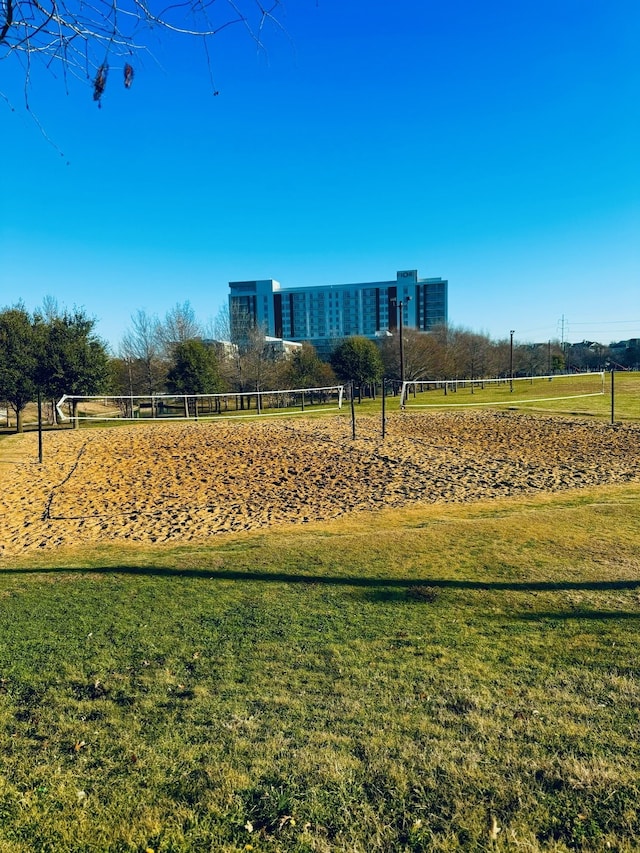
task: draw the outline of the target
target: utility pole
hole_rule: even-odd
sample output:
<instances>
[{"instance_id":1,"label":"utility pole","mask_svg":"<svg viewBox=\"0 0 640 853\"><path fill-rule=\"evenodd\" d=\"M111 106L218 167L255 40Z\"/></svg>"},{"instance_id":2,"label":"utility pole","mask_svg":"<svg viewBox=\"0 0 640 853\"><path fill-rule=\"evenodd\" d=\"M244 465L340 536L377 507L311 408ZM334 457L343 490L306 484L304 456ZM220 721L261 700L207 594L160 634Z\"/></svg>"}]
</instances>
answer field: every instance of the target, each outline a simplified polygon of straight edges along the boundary
<instances>
[{"instance_id":1,"label":"utility pole","mask_svg":"<svg viewBox=\"0 0 640 853\"><path fill-rule=\"evenodd\" d=\"M565 349L565 326L568 322L563 314L560 321L558 321L560 326L561 332L561 347L563 354Z\"/></svg>"}]
</instances>

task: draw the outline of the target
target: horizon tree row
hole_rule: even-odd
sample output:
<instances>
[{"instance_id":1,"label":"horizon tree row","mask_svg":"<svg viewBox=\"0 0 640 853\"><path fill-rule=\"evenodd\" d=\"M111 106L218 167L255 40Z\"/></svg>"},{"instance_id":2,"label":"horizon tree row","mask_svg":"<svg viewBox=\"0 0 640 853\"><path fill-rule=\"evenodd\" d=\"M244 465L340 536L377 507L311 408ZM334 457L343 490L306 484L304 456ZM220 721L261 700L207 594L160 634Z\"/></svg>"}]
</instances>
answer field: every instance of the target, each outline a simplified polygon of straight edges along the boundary
<instances>
[{"instance_id":1,"label":"horizon tree row","mask_svg":"<svg viewBox=\"0 0 640 853\"><path fill-rule=\"evenodd\" d=\"M55 300L48 298L42 307L30 314L21 303L0 310L0 400L7 401L6 425L9 407L14 411L17 431L23 431L23 410L40 396L44 401L48 423L56 424L55 401L64 395L150 396L163 393L188 394L236 393L240 396L259 391L319 387L352 382L359 400L364 396L375 397L383 377L393 381L396 392L400 381L399 336L388 336L376 341L356 336L337 341L327 360L323 360L310 342L286 351L255 326L247 326L238 342L231 342L231 325L227 306L206 327L198 321L189 302L175 305L161 320L140 310L133 315L116 357L109 354L106 344L95 333L96 320L87 316L83 309L59 308ZM405 328L403 339L405 378L440 380L487 378L512 375L519 376L576 371L640 367L640 347L612 348L589 344L563 346L557 341L540 344L512 344L509 340L493 341L489 336L442 325L427 333Z\"/></svg>"}]
</instances>

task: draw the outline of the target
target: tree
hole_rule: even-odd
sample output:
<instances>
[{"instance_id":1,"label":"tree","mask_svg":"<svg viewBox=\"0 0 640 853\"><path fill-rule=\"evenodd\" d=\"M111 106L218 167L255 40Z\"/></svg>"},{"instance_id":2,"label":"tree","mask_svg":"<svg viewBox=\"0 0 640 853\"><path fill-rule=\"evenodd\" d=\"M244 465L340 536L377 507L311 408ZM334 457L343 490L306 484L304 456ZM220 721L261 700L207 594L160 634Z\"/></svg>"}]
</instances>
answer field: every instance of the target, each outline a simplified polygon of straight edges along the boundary
<instances>
[{"instance_id":1,"label":"tree","mask_svg":"<svg viewBox=\"0 0 640 853\"><path fill-rule=\"evenodd\" d=\"M167 365L162 356L163 347L160 323L156 316L150 316L143 310L138 310L136 314L131 316L132 326L125 334L120 347L121 357L127 363L130 394L136 393L153 394L160 390L166 379Z\"/></svg>"},{"instance_id":2,"label":"tree","mask_svg":"<svg viewBox=\"0 0 640 853\"><path fill-rule=\"evenodd\" d=\"M239 344L240 380L243 390L253 390L257 392L268 389L269 385L274 385L274 366L276 359L273 347L266 341L266 330L262 327L256 326L249 330L243 341Z\"/></svg>"},{"instance_id":3,"label":"tree","mask_svg":"<svg viewBox=\"0 0 640 853\"><path fill-rule=\"evenodd\" d=\"M27 404L34 400L37 392L36 387L37 350L35 333L31 317L22 304L4 310L0 314L0 398L5 399L12 407L16 416L16 429L20 434L23 430L23 413Z\"/></svg>"},{"instance_id":4,"label":"tree","mask_svg":"<svg viewBox=\"0 0 640 853\"><path fill-rule=\"evenodd\" d=\"M623 353L621 360L622 364L630 370L640 370L640 341L637 339L632 339L628 341Z\"/></svg>"},{"instance_id":5,"label":"tree","mask_svg":"<svg viewBox=\"0 0 640 853\"><path fill-rule=\"evenodd\" d=\"M472 380L485 377L488 358L488 353L491 348L491 341L487 336L465 330L456 330L456 349L458 354L459 378L467 378Z\"/></svg>"},{"instance_id":6,"label":"tree","mask_svg":"<svg viewBox=\"0 0 640 853\"><path fill-rule=\"evenodd\" d=\"M289 388L319 387L326 377L325 365L320 359L314 346L310 343L304 342L301 347L293 352L286 362L286 380Z\"/></svg>"},{"instance_id":7,"label":"tree","mask_svg":"<svg viewBox=\"0 0 640 853\"><path fill-rule=\"evenodd\" d=\"M549 370L549 352L548 345L534 344L523 344L514 349L514 375L539 376L546 374Z\"/></svg>"},{"instance_id":8,"label":"tree","mask_svg":"<svg viewBox=\"0 0 640 853\"><path fill-rule=\"evenodd\" d=\"M158 326L158 336L163 345L165 357L171 358L173 349L176 345L197 339L202 337L202 328L189 301L185 300L182 304L178 303L166 313L164 322Z\"/></svg>"},{"instance_id":9,"label":"tree","mask_svg":"<svg viewBox=\"0 0 640 853\"><path fill-rule=\"evenodd\" d=\"M172 363L167 376L167 384L170 392L185 395L185 415L189 418L189 405L193 409L193 413L197 416L198 410L198 404L195 395L202 394L213 394L220 390L220 381L216 354L213 348L208 346L198 339L193 339L176 344L174 348L172 358ZM188 397L192 398L190 404Z\"/></svg>"},{"instance_id":10,"label":"tree","mask_svg":"<svg viewBox=\"0 0 640 853\"><path fill-rule=\"evenodd\" d=\"M425 332L405 327L403 331L405 380L427 379L434 374L436 362L436 350L434 339L430 332ZM385 375L390 378L400 380L400 363L399 342L397 334L382 339L380 350L384 365Z\"/></svg>"},{"instance_id":11,"label":"tree","mask_svg":"<svg viewBox=\"0 0 640 853\"><path fill-rule=\"evenodd\" d=\"M433 327L428 333L420 335L419 355L412 357L411 361L415 363L416 372L420 374L413 378L427 378L443 380L452 378L456 375L458 355L456 344L456 332L446 324L441 324ZM412 378L409 374L406 378Z\"/></svg>"},{"instance_id":12,"label":"tree","mask_svg":"<svg viewBox=\"0 0 640 853\"><path fill-rule=\"evenodd\" d=\"M219 390L220 384L217 359L214 350L199 340L193 339L188 341L178 343L174 349L172 363L167 376L167 384L170 392L182 394L210 394L215 393Z\"/></svg>"},{"instance_id":13,"label":"tree","mask_svg":"<svg viewBox=\"0 0 640 853\"><path fill-rule=\"evenodd\" d=\"M0 4L0 59L13 59L24 67L26 93L30 83L31 63L39 59L47 70L59 67L65 80L70 76L90 82L94 100L100 105L113 63L120 63L119 71L125 88L130 88L134 78L134 64L136 55L150 53L158 31L203 42L208 60L208 45L211 38L232 25L241 24L260 47L265 27L269 22L280 28L276 15L281 0L273 0L265 6L245 0L227 0L223 3L202 3L198 0L166 5L156 12L157 5L133 0L113 0L109 3L88 4L80 0L68 0L43 4L36 0L3 0Z\"/></svg>"},{"instance_id":14,"label":"tree","mask_svg":"<svg viewBox=\"0 0 640 853\"><path fill-rule=\"evenodd\" d=\"M109 395L115 396L123 398L132 394L133 392L131 376L131 362L124 358L120 357L109 358L108 369L108 376L107 387Z\"/></svg>"},{"instance_id":15,"label":"tree","mask_svg":"<svg viewBox=\"0 0 640 853\"><path fill-rule=\"evenodd\" d=\"M103 391L109 375L107 350L104 343L94 332L96 321L86 315L82 309L75 308L70 311L66 309L47 320L37 313L34 321L38 330L39 353L38 383L44 392L53 398L60 398L63 394L83 396L94 395ZM72 416L77 427L77 401L72 401Z\"/></svg>"},{"instance_id":16,"label":"tree","mask_svg":"<svg viewBox=\"0 0 640 853\"><path fill-rule=\"evenodd\" d=\"M343 381L352 381L357 385L359 397L361 398L363 385L375 385L381 378L383 374L383 362L377 346L369 339L358 336L354 336L347 339L337 346L331 354L330 362L337 376Z\"/></svg>"},{"instance_id":17,"label":"tree","mask_svg":"<svg viewBox=\"0 0 640 853\"><path fill-rule=\"evenodd\" d=\"M205 331L208 337L220 342L229 342L232 340L231 327L231 316L228 302L224 302L219 309L215 317L209 320Z\"/></svg>"}]
</instances>

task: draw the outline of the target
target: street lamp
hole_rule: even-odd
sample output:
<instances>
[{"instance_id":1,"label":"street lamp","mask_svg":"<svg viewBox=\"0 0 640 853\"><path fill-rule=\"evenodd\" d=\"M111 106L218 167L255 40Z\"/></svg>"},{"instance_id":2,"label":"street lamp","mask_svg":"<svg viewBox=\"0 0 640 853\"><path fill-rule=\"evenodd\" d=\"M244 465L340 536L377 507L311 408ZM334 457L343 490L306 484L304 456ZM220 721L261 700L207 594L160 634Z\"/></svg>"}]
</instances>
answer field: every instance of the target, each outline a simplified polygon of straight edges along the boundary
<instances>
[{"instance_id":1,"label":"street lamp","mask_svg":"<svg viewBox=\"0 0 640 853\"><path fill-rule=\"evenodd\" d=\"M513 342L514 330L510 330L510 392L513 392Z\"/></svg>"},{"instance_id":2,"label":"street lamp","mask_svg":"<svg viewBox=\"0 0 640 853\"><path fill-rule=\"evenodd\" d=\"M396 299L392 300L396 305L398 312L399 341L400 361L400 377L401 383L404 383L405 375L404 341L403 328L403 311L404 305L410 301L412 297L408 296L403 300L399 301Z\"/></svg>"}]
</instances>

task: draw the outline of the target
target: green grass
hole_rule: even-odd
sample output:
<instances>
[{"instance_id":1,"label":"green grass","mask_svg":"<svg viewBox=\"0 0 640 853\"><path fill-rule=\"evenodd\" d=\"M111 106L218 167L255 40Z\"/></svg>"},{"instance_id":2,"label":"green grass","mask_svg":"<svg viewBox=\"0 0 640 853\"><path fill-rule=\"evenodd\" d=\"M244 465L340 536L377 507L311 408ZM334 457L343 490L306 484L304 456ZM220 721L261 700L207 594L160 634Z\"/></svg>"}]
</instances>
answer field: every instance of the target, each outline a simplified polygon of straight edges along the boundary
<instances>
[{"instance_id":1,"label":"green grass","mask_svg":"<svg viewBox=\"0 0 640 853\"><path fill-rule=\"evenodd\" d=\"M408 408L415 406L427 406L419 410L424 412L438 407L457 408L489 406L560 414L579 415L610 419L612 406L611 374L604 374L604 384L600 374L595 373L585 376L557 376L550 382L548 378L518 379L514 380L512 392L508 379L500 384L488 384L483 388L475 386L472 393L470 387L461 387L456 393L450 389L456 386L453 382L445 396L442 389L427 391L408 398ZM616 420L640 420L640 373L617 372L614 377L614 416Z\"/></svg>"},{"instance_id":2,"label":"green grass","mask_svg":"<svg viewBox=\"0 0 640 853\"><path fill-rule=\"evenodd\" d=\"M604 393L598 393L594 396L573 396L601 391L602 383L599 373L588 377L559 377L560 383L537 380L529 387L526 381L515 382L513 395L509 389L508 381L497 387L487 385L484 390L475 388L472 396L468 388L461 389L456 393L449 391L445 397L442 389L423 393L410 398L407 410L425 413L442 408L450 410L458 406L462 409L483 407L490 408L519 410L525 412L595 418L599 420L611 421L611 376L608 372L604 378ZM640 421L640 372L616 372L614 379L614 417L616 421ZM362 402L355 404L356 414L379 416L381 411L381 399L372 400L364 397ZM399 410L399 396L389 395L385 404L389 413ZM349 402L343 406L343 415L350 416ZM417 403L424 403L428 408L412 407ZM541 401L542 396L552 398Z\"/></svg>"},{"instance_id":3,"label":"green grass","mask_svg":"<svg viewBox=\"0 0 640 853\"><path fill-rule=\"evenodd\" d=\"M0 785L0 851L281 851L634 850L640 848L640 664L640 486L627 486L545 498L410 510L304 528L221 538L208 547L99 549L23 560L0 571L0 733L3 775Z\"/></svg>"}]
</instances>

